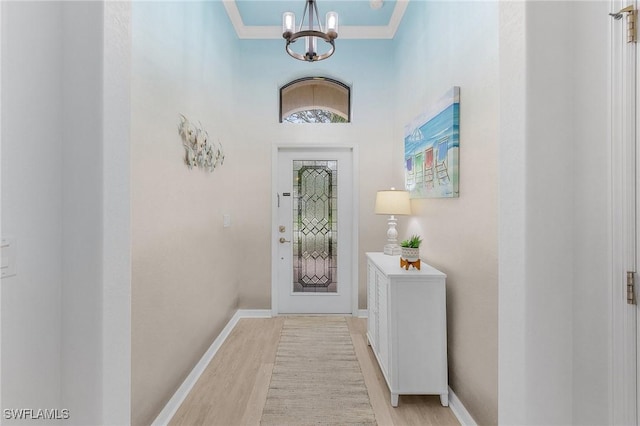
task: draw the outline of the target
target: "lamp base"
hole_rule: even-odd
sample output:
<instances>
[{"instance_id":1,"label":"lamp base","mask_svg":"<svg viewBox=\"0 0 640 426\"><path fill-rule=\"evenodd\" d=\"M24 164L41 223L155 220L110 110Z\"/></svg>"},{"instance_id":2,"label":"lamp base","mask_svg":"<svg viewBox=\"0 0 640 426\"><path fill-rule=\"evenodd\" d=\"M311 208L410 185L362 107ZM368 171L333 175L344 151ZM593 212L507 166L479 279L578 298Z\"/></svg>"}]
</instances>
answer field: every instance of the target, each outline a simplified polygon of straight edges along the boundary
<instances>
[{"instance_id":1,"label":"lamp base","mask_svg":"<svg viewBox=\"0 0 640 426\"><path fill-rule=\"evenodd\" d=\"M386 244L384 247L384 254L389 255L400 255L401 253L401 247L396 244Z\"/></svg>"}]
</instances>

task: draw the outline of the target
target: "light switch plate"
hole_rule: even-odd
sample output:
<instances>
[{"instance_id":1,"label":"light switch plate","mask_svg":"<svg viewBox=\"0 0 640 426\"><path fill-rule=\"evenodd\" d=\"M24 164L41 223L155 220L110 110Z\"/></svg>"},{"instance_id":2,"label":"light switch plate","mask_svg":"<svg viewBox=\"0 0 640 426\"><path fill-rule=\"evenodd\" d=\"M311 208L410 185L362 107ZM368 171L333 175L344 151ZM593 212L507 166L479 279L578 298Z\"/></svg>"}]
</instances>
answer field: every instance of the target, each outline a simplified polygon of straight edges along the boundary
<instances>
[{"instance_id":1,"label":"light switch plate","mask_svg":"<svg viewBox=\"0 0 640 426\"><path fill-rule=\"evenodd\" d=\"M2 260L0 267L0 278L6 278L11 277L16 275L16 239L12 237L3 237L0 241L0 248L1 254L0 256Z\"/></svg>"},{"instance_id":2,"label":"light switch plate","mask_svg":"<svg viewBox=\"0 0 640 426\"><path fill-rule=\"evenodd\" d=\"M223 214L223 227L230 227L231 225L231 219L229 214Z\"/></svg>"}]
</instances>

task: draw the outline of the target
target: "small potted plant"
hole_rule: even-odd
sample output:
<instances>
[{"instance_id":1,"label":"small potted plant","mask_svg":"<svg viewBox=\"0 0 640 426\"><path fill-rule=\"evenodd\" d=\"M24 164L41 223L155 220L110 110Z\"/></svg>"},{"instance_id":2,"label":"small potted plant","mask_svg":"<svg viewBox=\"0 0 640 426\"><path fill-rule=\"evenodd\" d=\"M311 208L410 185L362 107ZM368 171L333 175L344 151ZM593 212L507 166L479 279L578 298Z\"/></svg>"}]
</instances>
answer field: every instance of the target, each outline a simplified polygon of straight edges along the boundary
<instances>
[{"instance_id":1,"label":"small potted plant","mask_svg":"<svg viewBox=\"0 0 640 426\"><path fill-rule=\"evenodd\" d=\"M406 260L410 262L414 262L418 260L420 256L419 251L419 247L422 241L418 235L412 235L410 239L401 242L401 257Z\"/></svg>"}]
</instances>

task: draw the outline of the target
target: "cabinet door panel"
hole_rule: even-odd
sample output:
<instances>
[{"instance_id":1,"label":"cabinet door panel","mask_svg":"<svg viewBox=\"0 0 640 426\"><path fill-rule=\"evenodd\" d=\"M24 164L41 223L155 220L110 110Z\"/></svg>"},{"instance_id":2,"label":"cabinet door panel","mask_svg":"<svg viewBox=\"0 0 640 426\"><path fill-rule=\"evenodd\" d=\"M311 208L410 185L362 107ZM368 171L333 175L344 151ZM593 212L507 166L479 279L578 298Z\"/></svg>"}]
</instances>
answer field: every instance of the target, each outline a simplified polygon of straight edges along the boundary
<instances>
[{"instance_id":1,"label":"cabinet door panel","mask_svg":"<svg viewBox=\"0 0 640 426\"><path fill-rule=\"evenodd\" d=\"M385 276L378 272L377 276L378 298L378 317L379 325L378 336L379 334L378 348L383 370L384 370L388 377L390 363L389 362L389 334L388 301L388 281Z\"/></svg>"},{"instance_id":2,"label":"cabinet door panel","mask_svg":"<svg viewBox=\"0 0 640 426\"><path fill-rule=\"evenodd\" d=\"M447 387L446 364L447 366L446 351L441 350L446 347L446 332L445 291L444 283L400 283L403 290L395 293L397 306L396 316L398 321L397 336L399 345L398 350L398 365L404 366L398 370L398 386L405 391L413 393L437 393L446 392Z\"/></svg>"},{"instance_id":3,"label":"cabinet door panel","mask_svg":"<svg viewBox=\"0 0 640 426\"><path fill-rule=\"evenodd\" d=\"M369 260L367 270L367 292L368 298L367 302L368 310L368 318L367 320L370 343L375 349L378 345L377 338L377 298L376 275L376 269Z\"/></svg>"}]
</instances>

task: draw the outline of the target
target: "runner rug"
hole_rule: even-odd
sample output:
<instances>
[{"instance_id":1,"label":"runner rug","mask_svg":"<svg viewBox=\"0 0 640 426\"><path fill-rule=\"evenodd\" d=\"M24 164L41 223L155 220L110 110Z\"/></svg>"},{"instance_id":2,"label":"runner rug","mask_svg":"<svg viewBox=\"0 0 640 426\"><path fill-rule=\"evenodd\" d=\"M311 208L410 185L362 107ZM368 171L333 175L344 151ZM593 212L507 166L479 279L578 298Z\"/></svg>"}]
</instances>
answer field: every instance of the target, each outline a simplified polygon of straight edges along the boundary
<instances>
[{"instance_id":1,"label":"runner rug","mask_svg":"<svg viewBox=\"0 0 640 426\"><path fill-rule=\"evenodd\" d=\"M355 352L345 317L287 317L284 322L265 406L262 414L261 425L376 425L375 419L362 373Z\"/></svg>"}]
</instances>

